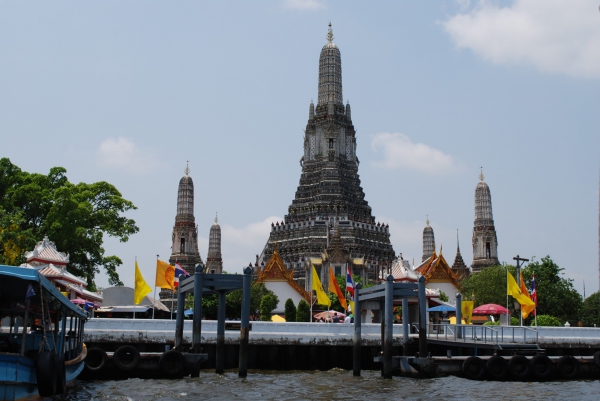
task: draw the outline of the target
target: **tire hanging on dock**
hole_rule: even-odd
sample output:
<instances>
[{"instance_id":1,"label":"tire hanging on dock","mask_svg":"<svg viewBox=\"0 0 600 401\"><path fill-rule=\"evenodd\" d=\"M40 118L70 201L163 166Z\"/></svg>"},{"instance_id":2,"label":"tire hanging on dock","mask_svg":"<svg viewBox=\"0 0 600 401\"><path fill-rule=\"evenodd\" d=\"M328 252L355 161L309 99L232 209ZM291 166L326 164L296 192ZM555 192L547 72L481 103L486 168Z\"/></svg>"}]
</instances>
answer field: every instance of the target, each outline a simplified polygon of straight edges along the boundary
<instances>
[{"instance_id":1,"label":"tire hanging on dock","mask_svg":"<svg viewBox=\"0 0 600 401\"><path fill-rule=\"evenodd\" d=\"M521 355L515 355L508 361L508 366L510 375L515 379L520 380L524 380L530 375L531 371L531 367L529 361L525 356Z\"/></svg>"},{"instance_id":2,"label":"tire hanging on dock","mask_svg":"<svg viewBox=\"0 0 600 401\"><path fill-rule=\"evenodd\" d=\"M593 357L595 365L600 369L600 351L597 351L594 355Z\"/></svg>"},{"instance_id":3,"label":"tire hanging on dock","mask_svg":"<svg viewBox=\"0 0 600 401\"><path fill-rule=\"evenodd\" d=\"M468 379L475 380L483 380L485 376L485 366L483 361L478 357L472 356L469 357L463 362L462 369L463 372Z\"/></svg>"},{"instance_id":4,"label":"tire hanging on dock","mask_svg":"<svg viewBox=\"0 0 600 401\"><path fill-rule=\"evenodd\" d=\"M43 351L38 354L35 365L38 392L41 397L50 397L55 395L56 391L57 378L54 358L52 352L48 351Z\"/></svg>"},{"instance_id":5,"label":"tire hanging on dock","mask_svg":"<svg viewBox=\"0 0 600 401\"><path fill-rule=\"evenodd\" d=\"M531 359L530 364L532 373L535 378L539 380L545 380L549 378L552 373L553 364L549 357L546 355L541 354L537 354Z\"/></svg>"},{"instance_id":6,"label":"tire hanging on dock","mask_svg":"<svg viewBox=\"0 0 600 401\"><path fill-rule=\"evenodd\" d=\"M163 353L160 358L159 363L159 368L162 373L168 378L179 378L184 375L185 365L185 358L182 353L176 350L170 350Z\"/></svg>"},{"instance_id":7,"label":"tire hanging on dock","mask_svg":"<svg viewBox=\"0 0 600 401\"><path fill-rule=\"evenodd\" d=\"M491 357L486 364L486 372L488 377L492 380L503 380L507 378L508 372L508 363L506 359L501 356L496 355Z\"/></svg>"},{"instance_id":8,"label":"tire hanging on dock","mask_svg":"<svg viewBox=\"0 0 600 401\"><path fill-rule=\"evenodd\" d=\"M93 347L87 350L87 355L85 361L85 367L88 371L97 373L101 371L105 368L107 361L107 356L106 352L102 349L98 347Z\"/></svg>"},{"instance_id":9,"label":"tire hanging on dock","mask_svg":"<svg viewBox=\"0 0 600 401\"><path fill-rule=\"evenodd\" d=\"M66 389L66 374L65 359L64 354L59 355L57 354L53 354L54 365L56 372L56 386L55 395L59 395L64 393Z\"/></svg>"},{"instance_id":10,"label":"tire hanging on dock","mask_svg":"<svg viewBox=\"0 0 600 401\"><path fill-rule=\"evenodd\" d=\"M132 371L139 365L140 359L140 354L138 350L133 346L129 345L125 345L120 347L114 352L112 361L115 366L120 370L126 372Z\"/></svg>"},{"instance_id":11,"label":"tire hanging on dock","mask_svg":"<svg viewBox=\"0 0 600 401\"><path fill-rule=\"evenodd\" d=\"M565 379L575 379L579 372L579 361L574 357L570 355L564 355L559 359L558 366L558 371L561 377Z\"/></svg>"}]
</instances>

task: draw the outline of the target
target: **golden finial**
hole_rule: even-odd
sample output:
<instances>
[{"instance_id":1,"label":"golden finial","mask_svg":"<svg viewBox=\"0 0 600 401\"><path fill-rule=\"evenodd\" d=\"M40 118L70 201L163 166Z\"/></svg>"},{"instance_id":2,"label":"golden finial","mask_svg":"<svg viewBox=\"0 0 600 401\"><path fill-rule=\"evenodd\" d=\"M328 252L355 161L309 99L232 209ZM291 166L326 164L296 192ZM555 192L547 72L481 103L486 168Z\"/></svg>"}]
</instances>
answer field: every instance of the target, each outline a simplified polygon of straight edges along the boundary
<instances>
[{"instance_id":1,"label":"golden finial","mask_svg":"<svg viewBox=\"0 0 600 401\"><path fill-rule=\"evenodd\" d=\"M425 216L427 216L426 221L427 226L431 225L430 224L430 222L428 218L428 215Z\"/></svg>"},{"instance_id":2,"label":"golden finial","mask_svg":"<svg viewBox=\"0 0 600 401\"><path fill-rule=\"evenodd\" d=\"M216 215L214 221L216 225L218 222L218 212L216 212Z\"/></svg>"},{"instance_id":3,"label":"golden finial","mask_svg":"<svg viewBox=\"0 0 600 401\"><path fill-rule=\"evenodd\" d=\"M184 171L186 176L188 176L190 172L189 165L189 160L187 160L187 162L186 169Z\"/></svg>"},{"instance_id":4,"label":"golden finial","mask_svg":"<svg viewBox=\"0 0 600 401\"><path fill-rule=\"evenodd\" d=\"M479 177L480 181L484 181L484 175L482 171L482 167L480 167L480 173Z\"/></svg>"},{"instance_id":5,"label":"golden finial","mask_svg":"<svg viewBox=\"0 0 600 401\"><path fill-rule=\"evenodd\" d=\"M329 26L327 37L327 39L329 43L332 43L334 36L332 32L332 25L330 21Z\"/></svg>"}]
</instances>

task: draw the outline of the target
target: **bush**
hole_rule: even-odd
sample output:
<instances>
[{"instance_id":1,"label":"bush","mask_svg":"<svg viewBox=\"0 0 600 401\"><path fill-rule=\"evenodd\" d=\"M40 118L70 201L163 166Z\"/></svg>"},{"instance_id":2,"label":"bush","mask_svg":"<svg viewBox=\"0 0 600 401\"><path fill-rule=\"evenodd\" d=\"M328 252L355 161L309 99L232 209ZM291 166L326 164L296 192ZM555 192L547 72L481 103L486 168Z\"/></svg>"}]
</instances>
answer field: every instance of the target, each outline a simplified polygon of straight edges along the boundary
<instances>
[{"instance_id":1,"label":"bush","mask_svg":"<svg viewBox=\"0 0 600 401\"><path fill-rule=\"evenodd\" d=\"M278 303L278 299L274 296L270 294L266 294L262 299L260 305L261 316L260 321L271 321L272 314L271 312L276 308Z\"/></svg>"},{"instance_id":2,"label":"bush","mask_svg":"<svg viewBox=\"0 0 600 401\"><path fill-rule=\"evenodd\" d=\"M285 315L285 318L287 322L295 322L296 320L296 316L297 312L296 307L292 299L288 298L285 303L285 307L284 311Z\"/></svg>"},{"instance_id":3,"label":"bush","mask_svg":"<svg viewBox=\"0 0 600 401\"><path fill-rule=\"evenodd\" d=\"M511 316L511 326L520 326L520 322L519 318L515 317L516 316Z\"/></svg>"},{"instance_id":4,"label":"bush","mask_svg":"<svg viewBox=\"0 0 600 401\"><path fill-rule=\"evenodd\" d=\"M304 300L301 300L298 305L296 315L296 322L311 322L310 309L309 303Z\"/></svg>"},{"instance_id":5,"label":"bush","mask_svg":"<svg viewBox=\"0 0 600 401\"><path fill-rule=\"evenodd\" d=\"M538 316L537 317L537 322L538 326L543 326L560 327L561 325L560 321L556 318L552 316L548 315L540 315ZM535 320L532 322L534 326L535 324Z\"/></svg>"}]
</instances>

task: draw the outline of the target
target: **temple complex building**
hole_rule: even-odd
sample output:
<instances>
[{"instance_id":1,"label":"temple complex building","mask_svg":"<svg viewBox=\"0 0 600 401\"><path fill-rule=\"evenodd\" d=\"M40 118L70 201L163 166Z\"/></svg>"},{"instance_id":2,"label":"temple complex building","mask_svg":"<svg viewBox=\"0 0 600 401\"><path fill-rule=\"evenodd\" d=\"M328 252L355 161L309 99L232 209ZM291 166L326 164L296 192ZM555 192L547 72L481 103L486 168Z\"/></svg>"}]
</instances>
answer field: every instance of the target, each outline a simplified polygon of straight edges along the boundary
<instances>
[{"instance_id":1,"label":"temple complex building","mask_svg":"<svg viewBox=\"0 0 600 401\"><path fill-rule=\"evenodd\" d=\"M470 269L465 264L460 251L458 236L458 229L457 231L457 251L454 262L452 266L452 270L456 275L459 281L462 280L470 275Z\"/></svg>"},{"instance_id":2,"label":"temple complex building","mask_svg":"<svg viewBox=\"0 0 600 401\"><path fill-rule=\"evenodd\" d=\"M185 174L181 179L179 183L177 201L177 212L172 234L172 252L169 260L169 264L174 265L177 263L190 273L194 272L196 264L203 263L198 248L198 230L195 222L194 209L194 186L192 178L189 175L189 166L186 165ZM160 299L166 305L176 307L176 298L170 289L162 289L160 293Z\"/></svg>"},{"instance_id":3,"label":"temple complex building","mask_svg":"<svg viewBox=\"0 0 600 401\"><path fill-rule=\"evenodd\" d=\"M477 185L475 191L475 216L472 241L473 249L473 262L471 266L473 272L476 273L487 267L499 264L497 249L498 246L492 211L491 193L489 187L484 181L484 174L481 172L479 177L480 181Z\"/></svg>"},{"instance_id":4,"label":"temple complex building","mask_svg":"<svg viewBox=\"0 0 600 401\"><path fill-rule=\"evenodd\" d=\"M223 271L223 267L221 251L221 229L218 223L218 219L219 218L215 217L214 223L211 227L209 235L209 245L205 270L206 273L215 274L221 274Z\"/></svg>"},{"instance_id":5,"label":"temple complex building","mask_svg":"<svg viewBox=\"0 0 600 401\"><path fill-rule=\"evenodd\" d=\"M380 266L390 266L395 254L390 241L389 227L385 223L377 222L365 197L358 174L359 161L356 155L356 131L352 121L350 104L343 104L341 57L339 48L333 43L333 34L330 25L325 45L320 52L317 105L310 103L308 121L305 129L303 155L300 161L302 168L299 185L294 198L283 221L272 224L269 239L257 261L257 269L270 259L277 243L279 256L288 270L294 269L294 279L308 291L310 285L309 270L314 263L321 277L327 276L327 266L333 266L337 275L349 264L355 273L370 280L374 279ZM334 248L329 247L333 240Z\"/></svg>"}]
</instances>

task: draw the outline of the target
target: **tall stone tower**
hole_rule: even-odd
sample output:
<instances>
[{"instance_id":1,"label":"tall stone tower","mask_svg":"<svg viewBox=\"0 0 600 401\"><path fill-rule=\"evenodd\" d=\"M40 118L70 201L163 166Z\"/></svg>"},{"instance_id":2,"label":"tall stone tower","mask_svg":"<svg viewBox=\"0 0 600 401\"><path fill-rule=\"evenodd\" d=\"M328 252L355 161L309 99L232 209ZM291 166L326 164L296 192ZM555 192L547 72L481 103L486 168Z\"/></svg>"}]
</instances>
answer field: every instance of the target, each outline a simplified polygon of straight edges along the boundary
<instances>
[{"instance_id":1,"label":"tall stone tower","mask_svg":"<svg viewBox=\"0 0 600 401\"><path fill-rule=\"evenodd\" d=\"M198 246L198 234L194 214L194 187L192 178L189 175L189 167L186 167L185 174L181 179L179 183L177 203L177 212L173 229L172 238L172 252L168 262L173 266L177 261L187 272L193 272L197 264L202 263L202 259L199 253Z\"/></svg>"},{"instance_id":2,"label":"tall stone tower","mask_svg":"<svg viewBox=\"0 0 600 401\"><path fill-rule=\"evenodd\" d=\"M497 252L497 240L492 211L492 206L490 189L484 181L484 174L481 172L479 177L480 181L477 185L475 191L475 215L472 244L473 246L473 262L471 266L473 273L478 272L487 267L499 264Z\"/></svg>"},{"instance_id":3,"label":"tall stone tower","mask_svg":"<svg viewBox=\"0 0 600 401\"><path fill-rule=\"evenodd\" d=\"M308 120L304 137L303 155L300 161L302 172L296 194L283 221L272 224L270 236L257 264L261 262L266 263L273 253L274 243L278 243L278 252L288 269L294 269L294 277L300 285L305 285L304 279L314 260L321 258L328 245L336 227L343 246L348 251L350 263L355 272L370 280L375 279L375 271L379 266L391 264L395 254L390 241L389 227L375 220L360 183L358 172L359 161L356 155L356 132L352 122L350 104L344 106L342 92L342 74L340 50L333 42L334 37L330 25L326 43L320 52L317 105L310 103Z\"/></svg>"},{"instance_id":4,"label":"tall stone tower","mask_svg":"<svg viewBox=\"0 0 600 401\"><path fill-rule=\"evenodd\" d=\"M426 226L423 231L423 250L422 263L427 259L432 256L432 255L435 250L435 241L433 228L430 225L428 217L426 221Z\"/></svg>"},{"instance_id":5,"label":"tall stone tower","mask_svg":"<svg viewBox=\"0 0 600 401\"><path fill-rule=\"evenodd\" d=\"M209 237L209 245L207 257L207 261L205 271L206 273L215 274L221 274L223 270L221 250L221 230L218 224L218 219L219 218L215 217L214 223L211 227Z\"/></svg>"}]
</instances>

